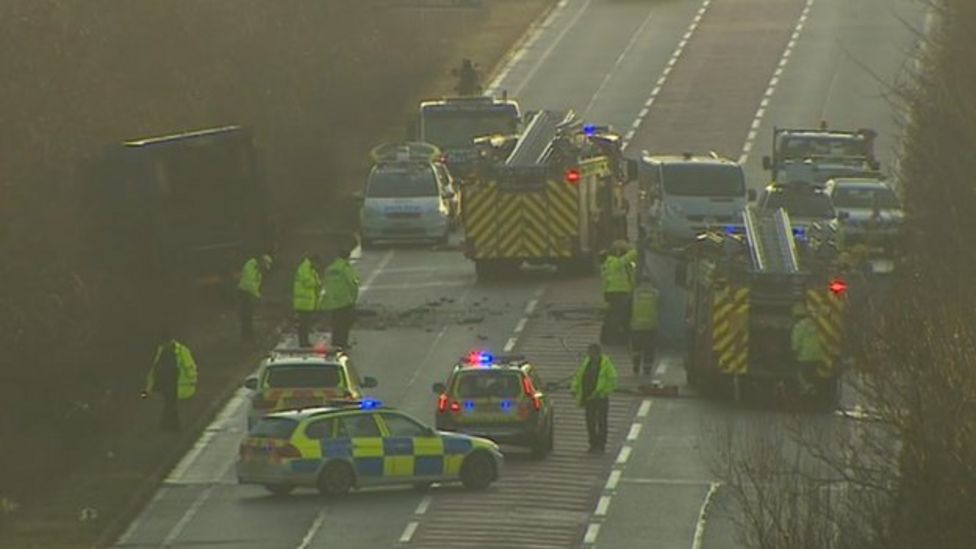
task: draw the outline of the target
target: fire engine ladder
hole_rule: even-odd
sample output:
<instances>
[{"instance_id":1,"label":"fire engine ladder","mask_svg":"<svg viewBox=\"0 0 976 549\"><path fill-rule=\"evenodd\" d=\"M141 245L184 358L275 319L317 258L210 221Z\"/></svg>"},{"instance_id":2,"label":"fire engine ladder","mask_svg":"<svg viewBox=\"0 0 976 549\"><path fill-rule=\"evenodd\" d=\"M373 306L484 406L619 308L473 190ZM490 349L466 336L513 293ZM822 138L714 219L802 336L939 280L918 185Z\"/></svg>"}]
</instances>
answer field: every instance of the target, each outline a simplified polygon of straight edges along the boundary
<instances>
[{"instance_id":1,"label":"fire engine ladder","mask_svg":"<svg viewBox=\"0 0 976 549\"><path fill-rule=\"evenodd\" d=\"M572 122L575 117L574 111L553 111L543 110L534 114L532 118L505 162L507 167L529 167L543 164L552 143L563 126Z\"/></svg>"},{"instance_id":2,"label":"fire engine ladder","mask_svg":"<svg viewBox=\"0 0 976 549\"><path fill-rule=\"evenodd\" d=\"M799 265L792 226L787 212L783 209L779 209L773 212L762 212L748 206L743 213L745 227L754 269L759 272L778 273L795 273L799 271Z\"/></svg>"}]
</instances>

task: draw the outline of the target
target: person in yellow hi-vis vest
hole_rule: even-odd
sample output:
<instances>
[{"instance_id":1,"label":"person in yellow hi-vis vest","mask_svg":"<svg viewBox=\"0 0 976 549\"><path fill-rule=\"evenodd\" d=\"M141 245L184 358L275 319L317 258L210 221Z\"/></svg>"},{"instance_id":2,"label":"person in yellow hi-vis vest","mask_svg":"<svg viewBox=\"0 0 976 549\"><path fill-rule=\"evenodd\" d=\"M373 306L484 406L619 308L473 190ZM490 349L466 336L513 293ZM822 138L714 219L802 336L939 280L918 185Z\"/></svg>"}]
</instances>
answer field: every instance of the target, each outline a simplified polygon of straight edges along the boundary
<instances>
[{"instance_id":1,"label":"person in yellow hi-vis vest","mask_svg":"<svg viewBox=\"0 0 976 549\"><path fill-rule=\"evenodd\" d=\"M162 430L177 431L181 428L177 406L178 400L187 400L195 395L197 380L197 366L189 348L179 342L166 329L157 348L152 367L147 377L146 386L141 394L142 398L147 398L151 393L159 394L163 401L161 424Z\"/></svg>"},{"instance_id":2,"label":"person in yellow hi-vis vest","mask_svg":"<svg viewBox=\"0 0 976 549\"><path fill-rule=\"evenodd\" d=\"M319 272L322 263L320 255L313 254L303 258L295 274L293 282L293 308L297 317L299 347L310 347L309 333L313 317L319 309L322 290L322 284Z\"/></svg>"},{"instance_id":3,"label":"person in yellow hi-vis vest","mask_svg":"<svg viewBox=\"0 0 976 549\"><path fill-rule=\"evenodd\" d=\"M826 355L818 331L816 323L810 316L806 306L798 303L793 306L794 323L791 334L791 346L797 368L798 381L802 389L808 393L814 390L812 382L816 377L817 371L826 362Z\"/></svg>"},{"instance_id":4,"label":"person in yellow hi-vis vest","mask_svg":"<svg viewBox=\"0 0 976 549\"><path fill-rule=\"evenodd\" d=\"M253 322L254 310L261 297L264 276L270 269L272 265L272 259L270 255L265 254L260 256L255 255L249 258L242 266L238 287L240 329L242 338L248 340L253 339Z\"/></svg>"},{"instance_id":5,"label":"person in yellow hi-vis vest","mask_svg":"<svg viewBox=\"0 0 976 549\"><path fill-rule=\"evenodd\" d=\"M632 295L634 284L637 256L637 251L631 248L626 241L618 240L613 245L609 254L603 262L601 269L602 289L608 309L605 315L601 335L601 342L605 344L610 343L619 343L626 344L629 338L629 325Z\"/></svg>"},{"instance_id":6,"label":"person in yellow hi-vis vest","mask_svg":"<svg viewBox=\"0 0 976 549\"><path fill-rule=\"evenodd\" d=\"M656 342L658 323L658 310L659 290L652 285L645 283L633 291L630 325L633 374L637 374L642 371L647 375L653 367L656 348Z\"/></svg>"}]
</instances>

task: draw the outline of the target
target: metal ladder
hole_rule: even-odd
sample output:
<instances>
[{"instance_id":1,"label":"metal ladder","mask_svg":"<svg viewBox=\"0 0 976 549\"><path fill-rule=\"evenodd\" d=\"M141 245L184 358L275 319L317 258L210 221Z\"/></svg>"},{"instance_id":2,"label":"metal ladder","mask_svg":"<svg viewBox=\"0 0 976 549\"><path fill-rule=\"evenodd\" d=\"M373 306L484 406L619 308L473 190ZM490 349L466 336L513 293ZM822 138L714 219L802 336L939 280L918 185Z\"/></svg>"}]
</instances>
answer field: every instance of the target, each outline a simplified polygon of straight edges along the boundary
<instances>
[{"instance_id":1,"label":"metal ladder","mask_svg":"<svg viewBox=\"0 0 976 549\"><path fill-rule=\"evenodd\" d=\"M792 226L787 212L783 209L779 209L773 212L765 212L757 210L753 207L747 207L743 212L743 217L754 269L759 272L774 273L794 273L799 272L799 265Z\"/></svg>"},{"instance_id":2,"label":"metal ladder","mask_svg":"<svg viewBox=\"0 0 976 549\"><path fill-rule=\"evenodd\" d=\"M575 115L572 111L549 111L543 110L534 114L505 163L508 167L526 167L542 164L546 153L561 127L572 121Z\"/></svg>"}]
</instances>

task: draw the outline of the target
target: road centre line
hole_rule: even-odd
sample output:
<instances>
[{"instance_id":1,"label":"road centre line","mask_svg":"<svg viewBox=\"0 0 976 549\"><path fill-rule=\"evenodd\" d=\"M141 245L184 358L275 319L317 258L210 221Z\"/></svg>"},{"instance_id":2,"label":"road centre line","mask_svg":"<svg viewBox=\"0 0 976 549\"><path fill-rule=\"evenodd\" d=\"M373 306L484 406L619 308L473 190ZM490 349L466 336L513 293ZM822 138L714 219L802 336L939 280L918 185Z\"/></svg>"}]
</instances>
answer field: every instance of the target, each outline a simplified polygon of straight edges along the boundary
<instances>
[{"instance_id":1,"label":"road centre line","mask_svg":"<svg viewBox=\"0 0 976 549\"><path fill-rule=\"evenodd\" d=\"M632 442L636 440L639 436L642 428L642 424L638 422L634 422L631 426L628 434L626 438L627 441Z\"/></svg>"},{"instance_id":2,"label":"road centre line","mask_svg":"<svg viewBox=\"0 0 976 549\"><path fill-rule=\"evenodd\" d=\"M709 490L701 507L692 543L692 549L701 549L706 525L708 512L715 494L720 486L720 483L712 482L709 486Z\"/></svg>"},{"instance_id":3,"label":"road centre line","mask_svg":"<svg viewBox=\"0 0 976 549\"><path fill-rule=\"evenodd\" d=\"M528 319L528 318L524 317L520 319L516 325L514 332L516 334L520 334L524 329L527 323Z\"/></svg>"},{"instance_id":4,"label":"road centre line","mask_svg":"<svg viewBox=\"0 0 976 549\"><path fill-rule=\"evenodd\" d=\"M653 400L649 399L645 399L641 404L638 410L637 415L639 417L646 417L652 405Z\"/></svg>"},{"instance_id":5,"label":"road centre line","mask_svg":"<svg viewBox=\"0 0 976 549\"><path fill-rule=\"evenodd\" d=\"M740 166L746 164L751 153L758 129L761 125L766 113L770 98L775 92L780 82L783 70L792 54L806 22L815 0L807 0L788 43L780 58L778 66L770 80L765 92L761 103L751 124L751 129L743 146L739 159Z\"/></svg>"},{"instance_id":6,"label":"road centre line","mask_svg":"<svg viewBox=\"0 0 976 549\"><path fill-rule=\"evenodd\" d=\"M298 546L297 549L307 549L311 546L312 541L325 522L327 508L323 507L318 514Z\"/></svg>"},{"instance_id":7,"label":"road centre line","mask_svg":"<svg viewBox=\"0 0 976 549\"><path fill-rule=\"evenodd\" d=\"M655 14L655 10L650 10L648 14L638 28L633 34L625 47L618 56L614 64L606 73L601 83L584 109L581 118L586 118L595 103L625 58L629 53L637 42L637 40L643 33L646 27Z\"/></svg>"},{"instance_id":8,"label":"road centre line","mask_svg":"<svg viewBox=\"0 0 976 549\"><path fill-rule=\"evenodd\" d=\"M666 82L668 76L682 54L688 42L693 35L711 3L711 0L704 0L696 15L687 30L682 40L675 49L657 81L656 86L645 103L645 107L650 108L662 88ZM632 128L624 137L621 148L625 151L636 134L636 130L640 127L647 115L646 111L640 111L645 114L639 115L633 123Z\"/></svg>"},{"instance_id":9,"label":"road centre line","mask_svg":"<svg viewBox=\"0 0 976 549\"><path fill-rule=\"evenodd\" d=\"M472 285L470 280L460 280L458 281L450 281L414 283L388 284L363 286L360 290L364 292L368 290L377 291L393 291L419 288L456 287L463 287Z\"/></svg>"},{"instance_id":10,"label":"road centre line","mask_svg":"<svg viewBox=\"0 0 976 549\"><path fill-rule=\"evenodd\" d=\"M415 511L415 515L424 515L428 509L432 501L431 495L425 495L422 499Z\"/></svg>"},{"instance_id":11,"label":"road centre line","mask_svg":"<svg viewBox=\"0 0 976 549\"><path fill-rule=\"evenodd\" d=\"M399 543L409 543L413 536L419 526L419 522L415 521L410 521L406 526L404 531L401 535L399 539Z\"/></svg>"}]
</instances>

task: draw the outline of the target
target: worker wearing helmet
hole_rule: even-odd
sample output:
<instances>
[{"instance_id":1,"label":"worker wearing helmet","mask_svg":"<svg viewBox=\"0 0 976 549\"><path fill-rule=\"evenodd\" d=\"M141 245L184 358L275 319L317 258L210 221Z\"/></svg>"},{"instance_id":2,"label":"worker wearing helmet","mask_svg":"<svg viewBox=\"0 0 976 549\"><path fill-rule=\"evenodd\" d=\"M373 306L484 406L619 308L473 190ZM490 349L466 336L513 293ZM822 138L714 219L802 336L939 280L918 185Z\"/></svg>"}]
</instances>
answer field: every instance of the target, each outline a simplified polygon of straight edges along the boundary
<instances>
[{"instance_id":1,"label":"worker wearing helmet","mask_svg":"<svg viewBox=\"0 0 976 549\"><path fill-rule=\"evenodd\" d=\"M791 335L791 344L794 360L797 366L799 383L805 392L811 392L812 386L811 382L819 368L823 365L826 357L817 327L816 322L810 317L806 307L802 304L796 304L793 308L794 323Z\"/></svg>"},{"instance_id":2,"label":"worker wearing helmet","mask_svg":"<svg viewBox=\"0 0 976 549\"><path fill-rule=\"evenodd\" d=\"M261 296L264 274L270 271L272 264L272 259L270 255L265 254L251 256L243 265L238 284L239 313L241 336L246 340L253 339L253 316L255 307Z\"/></svg>"},{"instance_id":3,"label":"worker wearing helmet","mask_svg":"<svg viewBox=\"0 0 976 549\"><path fill-rule=\"evenodd\" d=\"M613 243L610 252L604 260L601 269L602 286L604 297L608 307L604 320L601 336L602 343L626 343L629 338L632 295L634 289L637 253L626 241L618 240Z\"/></svg>"}]
</instances>

